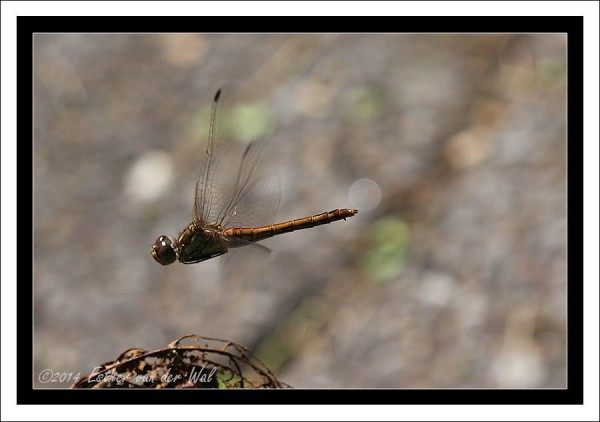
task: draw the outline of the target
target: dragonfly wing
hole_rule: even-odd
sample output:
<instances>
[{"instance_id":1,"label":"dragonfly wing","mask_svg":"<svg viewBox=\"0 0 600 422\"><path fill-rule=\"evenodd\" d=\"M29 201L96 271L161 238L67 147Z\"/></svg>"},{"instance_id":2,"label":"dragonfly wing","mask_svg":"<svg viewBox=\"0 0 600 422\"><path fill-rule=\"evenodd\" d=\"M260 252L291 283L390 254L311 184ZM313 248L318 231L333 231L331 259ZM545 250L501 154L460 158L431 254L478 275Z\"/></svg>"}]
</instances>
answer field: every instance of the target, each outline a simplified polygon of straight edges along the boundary
<instances>
[{"instance_id":1,"label":"dragonfly wing","mask_svg":"<svg viewBox=\"0 0 600 422\"><path fill-rule=\"evenodd\" d=\"M215 97L211 114L208 143L204 162L196 188L196 197L194 209L194 217L202 222L218 224L224 227L252 227L265 225L273 222L279 204L280 192L279 178L275 176L273 161L267 155L269 142L268 137L269 129L259 130L250 136L244 135L240 138L239 128L233 131L232 127L253 123L239 120L240 109L251 107L235 105L235 92L228 96L224 93Z\"/></svg>"},{"instance_id":2,"label":"dragonfly wing","mask_svg":"<svg viewBox=\"0 0 600 422\"><path fill-rule=\"evenodd\" d=\"M244 281L245 278L251 277L259 272L271 254L272 250L260 244L247 241L240 239L235 239L236 246L228 249L228 253L221 258L222 271L225 279L230 280Z\"/></svg>"}]
</instances>

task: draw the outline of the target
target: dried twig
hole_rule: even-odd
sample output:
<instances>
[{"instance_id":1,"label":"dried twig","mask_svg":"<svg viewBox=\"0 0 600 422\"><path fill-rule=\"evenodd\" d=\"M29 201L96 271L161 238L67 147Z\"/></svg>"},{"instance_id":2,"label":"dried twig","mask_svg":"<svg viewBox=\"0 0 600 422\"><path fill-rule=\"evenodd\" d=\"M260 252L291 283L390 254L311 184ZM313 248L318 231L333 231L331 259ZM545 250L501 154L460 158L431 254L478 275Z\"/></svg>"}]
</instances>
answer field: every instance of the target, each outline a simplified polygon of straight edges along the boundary
<instances>
[{"instance_id":1,"label":"dried twig","mask_svg":"<svg viewBox=\"0 0 600 422\"><path fill-rule=\"evenodd\" d=\"M249 349L241 345L226 340L195 335L186 335L174 341L164 348L150 352L137 348L130 349L121 354L116 360L102 364L97 371L85 376L74 384L71 388L290 388L290 386L278 380L265 364L255 357ZM192 340L193 344L189 345L182 344L187 340Z\"/></svg>"}]
</instances>

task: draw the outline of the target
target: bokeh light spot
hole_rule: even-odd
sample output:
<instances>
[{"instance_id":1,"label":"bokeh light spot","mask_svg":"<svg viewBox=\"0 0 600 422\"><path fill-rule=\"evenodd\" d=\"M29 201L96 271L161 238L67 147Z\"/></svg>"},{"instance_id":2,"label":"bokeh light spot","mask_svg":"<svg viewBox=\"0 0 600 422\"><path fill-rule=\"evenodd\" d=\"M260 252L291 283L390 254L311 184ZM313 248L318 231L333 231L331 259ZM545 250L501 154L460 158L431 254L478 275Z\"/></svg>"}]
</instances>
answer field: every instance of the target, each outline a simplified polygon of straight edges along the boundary
<instances>
[{"instance_id":1,"label":"bokeh light spot","mask_svg":"<svg viewBox=\"0 0 600 422\"><path fill-rule=\"evenodd\" d=\"M173 183L173 163L171 157L165 151L150 151L141 156L131 167L126 175L124 188L125 194L133 200L141 203L155 201L164 195L167 190Z\"/></svg>"},{"instance_id":2,"label":"bokeh light spot","mask_svg":"<svg viewBox=\"0 0 600 422\"><path fill-rule=\"evenodd\" d=\"M381 199L381 189L377 183L370 179L365 178L355 181L349 191L349 198L353 207L361 211L369 211L377 207Z\"/></svg>"}]
</instances>

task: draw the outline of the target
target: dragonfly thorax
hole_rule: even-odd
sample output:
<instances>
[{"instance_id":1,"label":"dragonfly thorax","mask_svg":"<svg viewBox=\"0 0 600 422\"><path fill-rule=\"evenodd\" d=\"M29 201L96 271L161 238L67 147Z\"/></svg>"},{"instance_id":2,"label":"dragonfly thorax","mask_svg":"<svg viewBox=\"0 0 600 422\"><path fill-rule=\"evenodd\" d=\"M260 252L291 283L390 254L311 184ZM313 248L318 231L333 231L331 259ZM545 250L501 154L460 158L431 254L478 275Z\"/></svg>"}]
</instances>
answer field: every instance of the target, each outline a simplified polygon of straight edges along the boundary
<instances>
[{"instance_id":1,"label":"dragonfly thorax","mask_svg":"<svg viewBox=\"0 0 600 422\"><path fill-rule=\"evenodd\" d=\"M177 244L178 258L180 262L188 264L200 262L226 253L228 248L228 241L223 235L222 231L218 226L214 225L203 226L194 222L189 225L181 234L178 239Z\"/></svg>"}]
</instances>

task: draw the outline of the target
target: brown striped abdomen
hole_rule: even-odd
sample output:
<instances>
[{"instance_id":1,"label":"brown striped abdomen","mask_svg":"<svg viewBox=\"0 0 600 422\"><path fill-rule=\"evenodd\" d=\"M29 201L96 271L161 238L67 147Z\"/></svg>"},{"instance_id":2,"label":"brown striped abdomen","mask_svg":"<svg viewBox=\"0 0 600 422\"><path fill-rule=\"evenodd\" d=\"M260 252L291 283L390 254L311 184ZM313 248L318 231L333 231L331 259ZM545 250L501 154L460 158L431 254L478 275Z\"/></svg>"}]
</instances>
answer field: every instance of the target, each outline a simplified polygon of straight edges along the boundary
<instances>
[{"instance_id":1,"label":"brown striped abdomen","mask_svg":"<svg viewBox=\"0 0 600 422\"><path fill-rule=\"evenodd\" d=\"M286 222L265 226L253 228L229 228L224 231L224 235L234 237L253 242L262 240L276 235L326 224L351 217L359 212L354 209L337 209L328 212L299 219L291 220Z\"/></svg>"}]
</instances>

